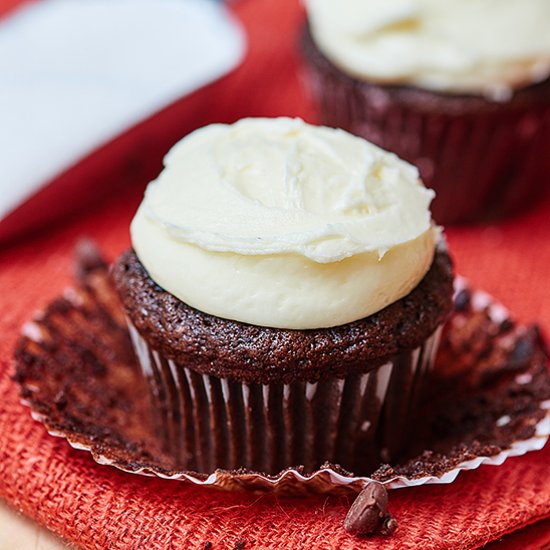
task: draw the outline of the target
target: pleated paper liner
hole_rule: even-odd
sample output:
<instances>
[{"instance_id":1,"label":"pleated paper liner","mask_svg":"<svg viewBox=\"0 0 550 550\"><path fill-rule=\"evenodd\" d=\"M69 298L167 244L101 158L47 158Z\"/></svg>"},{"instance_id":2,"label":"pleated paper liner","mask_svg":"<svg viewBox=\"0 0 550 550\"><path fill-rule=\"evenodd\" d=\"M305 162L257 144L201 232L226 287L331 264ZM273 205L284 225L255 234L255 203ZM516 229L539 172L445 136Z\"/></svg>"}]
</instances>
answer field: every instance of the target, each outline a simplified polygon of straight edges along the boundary
<instances>
[{"instance_id":1,"label":"pleated paper liner","mask_svg":"<svg viewBox=\"0 0 550 550\"><path fill-rule=\"evenodd\" d=\"M383 365L360 374L351 374L344 378L328 377L315 382L298 381L266 384L250 383L198 373L165 357L149 347L136 328L129 322L129 330L138 362L150 387L158 433L163 435L163 447L174 459L175 468L208 472L218 469L233 470L240 467L255 471L274 473L281 471L289 464L302 464L305 472L314 472L324 461L339 463L358 472L371 471L384 459L397 456L406 446L414 426L417 403L426 391L441 331L441 327L418 348L389 357Z\"/></svg>"},{"instance_id":2,"label":"pleated paper liner","mask_svg":"<svg viewBox=\"0 0 550 550\"><path fill-rule=\"evenodd\" d=\"M483 292L472 290L461 280L457 289L455 312L444 329L431 383L434 395L424 400L431 405L425 416L431 420L420 423L408 448L395 461L374 465L366 475L357 476L335 464L323 464L316 470L306 464L290 467L274 475L238 468L238 449L225 449L233 457L226 468L212 471L216 458L200 433L201 405L197 404L194 422L198 444L192 457L182 441L179 448L167 444L178 424L169 418L173 412L163 398L165 409L159 426L158 403L151 399L149 379L143 376L134 355L124 314L105 265L94 260L80 265L79 283L54 301L25 326L16 350L16 378L20 385L23 400L31 409L34 418L43 423L51 434L66 438L73 447L90 451L96 461L125 471L229 489L272 491L287 495L359 491L371 478L383 482L390 488L451 482L461 470L476 468L483 464L500 464L508 458L543 448L550 433L550 377L547 370L547 356L537 328L515 325L504 308ZM209 391L232 392L230 380L213 382L186 372L185 379L188 388L206 399ZM260 404L267 396L255 389L256 396L248 395L249 405L256 399ZM303 387L304 392L330 392L335 388ZM164 369L163 377L170 373L170 366L158 361L158 368ZM269 467L259 451L257 465ZM233 414L249 414L249 408L243 406ZM344 463L346 449L344 444L339 452ZM177 467L186 459L189 468Z\"/></svg>"},{"instance_id":3,"label":"pleated paper liner","mask_svg":"<svg viewBox=\"0 0 550 550\"><path fill-rule=\"evenodd\" d=\"M304 28L301 40L301 48L305 63L305 80L318 109L321 123L347 130L372 142L417 166L425 184L437 192L431 210L436 221L445 225L507 216L530 204L547 189L545 183L550 177L550 156L545 153L550 147L550 79L524 89L504 101L486 101L482 96L465 96L445 94L403 86L379 85L349 76L334 65L320 52L314 43L308 29Z\"/></svg>"}]
</instances>

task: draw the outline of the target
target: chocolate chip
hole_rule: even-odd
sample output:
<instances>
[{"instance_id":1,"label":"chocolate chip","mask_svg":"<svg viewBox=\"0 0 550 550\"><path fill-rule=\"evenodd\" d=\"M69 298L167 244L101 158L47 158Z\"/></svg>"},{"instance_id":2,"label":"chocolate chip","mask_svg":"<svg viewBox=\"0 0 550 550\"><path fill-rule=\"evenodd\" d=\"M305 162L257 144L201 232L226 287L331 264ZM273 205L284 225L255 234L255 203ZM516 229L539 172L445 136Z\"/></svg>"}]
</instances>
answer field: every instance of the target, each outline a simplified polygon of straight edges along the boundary
<instances>
[{"instance_id":1,"label":"chocolate chip","mask_svg":"<svg viewBox=\"0 0 550 550\"><path fill-rule=\"evenodd\" d=\"M206 541L204 544L204 550L211 550L213 546L211 542L210 541Z\"/></svg>"},{"instance_id":2,"label":"chocolate chip","mask_svg":"<svg viewBox=\"0 0 550 550\"><path fill-rule=\"evenodd\" d=\"M397 527L397 521L387 512L388 498L387 490L381 483L375 482L370 482L359 494L348 512L344 522L344 527L348 533L355 535L365 535L379 532L386 535L391 535Z\"/></svg>"},{"instance_id":3,"label":"chocolate chip","mask_svg":"<svg viewBox=\"0 0 550 550\"><path fill-rule=\"evenodd\" d=\"M236 542L234 546L234 550L244 550L246 542L242 540L240 540Z\"/></svg>"}]
</instances>

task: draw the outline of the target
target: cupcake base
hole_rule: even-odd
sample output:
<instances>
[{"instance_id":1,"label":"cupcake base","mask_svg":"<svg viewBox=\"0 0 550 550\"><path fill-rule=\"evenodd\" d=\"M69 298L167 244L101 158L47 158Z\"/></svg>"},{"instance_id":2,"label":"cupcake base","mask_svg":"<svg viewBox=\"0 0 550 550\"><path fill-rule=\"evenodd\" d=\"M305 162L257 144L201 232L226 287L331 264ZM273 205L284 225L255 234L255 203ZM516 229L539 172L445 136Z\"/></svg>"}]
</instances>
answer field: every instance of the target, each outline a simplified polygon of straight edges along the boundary
<instances>
[{"instance_id":1,"label":"cupcake base","mask_svg":"<svg viewBox=\"0 0 550 550\"><path fill-rule=\"evenodd\" d=\"M550 79L516 92L511 99L501 102L490 101L480 96L445 94L406 86L384 85L360 80L347 75L334 65L318 50L306 26L301 36L301 47L306 63L306 82L317 105L321 123L345 129L395 153L418 167L423 182L437 192L431 209L435 220L441 225L486 220L510 215L529 205L547 189L545 183L550 177L550 157L546 152L550 147Z\"/></svg>"},{"instance_id":2,"label":"cupcake base","mask_svg":"<svg viewBox=\"0 0 550 550\"><path fill-rule=\"evenodd\" d=\"M304 472L312 472L326 462L336 463L359 474L368 473L379 464L396 458L406 445L414 423L418 402L422 397L434 357L441 330L437 330L423 345L412 351L395 356L381 366L361 374L352 374L345 378L327 378L314 382L296 381L286 384L253 384L199 373L164 357L150 347L130 322L129 330L142 372L150 387L155 421L162 436L165 452L174 456L178 467L208 473L218 468L229 469L243 468L273 474L289 466L302 465Z\"/></svg>"}]
</instances>

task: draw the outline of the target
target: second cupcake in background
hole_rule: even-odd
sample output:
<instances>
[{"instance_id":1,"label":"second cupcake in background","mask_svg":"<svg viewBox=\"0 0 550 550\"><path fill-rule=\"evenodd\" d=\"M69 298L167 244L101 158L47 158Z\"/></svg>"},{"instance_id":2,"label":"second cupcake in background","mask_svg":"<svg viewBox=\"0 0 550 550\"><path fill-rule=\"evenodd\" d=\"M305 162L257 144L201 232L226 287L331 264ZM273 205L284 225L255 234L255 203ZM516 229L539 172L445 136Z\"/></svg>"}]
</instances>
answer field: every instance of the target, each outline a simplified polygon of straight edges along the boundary
<instances>
[{"instance_id":1,"label":"second cupcake in background","mask_svg":"<svg viewBox=\"0 0 550 550\"><path fill-rule=\"evenodd\" d=\"M167 155L163 172L149 187L131 226L133 248L120 257L114 268L114 278L128 318L138 360L150 385L162 443L180 468L208 473L217 468L246 469L273 474L300 464L310 473L328 461L359 474L368 474L382 462L399 456L413 432L419 400L428 383L441 328L452 308L452 268L428 209L434 194L423 186L414 167L364 140L340 130L311 126L298 119L245 119L233 125L210 125L184 138Z\"/></svg>"},{"instance_id":2,"label":"second cupcake in background","mask_svg":"<svg viewBox=\"0 0 550 550\"><path fill-rule=\"evenodd\" d=\"M432 209L438 223L468 222L508 215L526 205L546 189L550 173L550 39L550 2L544 0L305 0L309 20L302 36L302 49L308 69L308 79L324 124L343 128L395 153L418 167L425 183L438 193Z\"/></svg>"}]
</instances>

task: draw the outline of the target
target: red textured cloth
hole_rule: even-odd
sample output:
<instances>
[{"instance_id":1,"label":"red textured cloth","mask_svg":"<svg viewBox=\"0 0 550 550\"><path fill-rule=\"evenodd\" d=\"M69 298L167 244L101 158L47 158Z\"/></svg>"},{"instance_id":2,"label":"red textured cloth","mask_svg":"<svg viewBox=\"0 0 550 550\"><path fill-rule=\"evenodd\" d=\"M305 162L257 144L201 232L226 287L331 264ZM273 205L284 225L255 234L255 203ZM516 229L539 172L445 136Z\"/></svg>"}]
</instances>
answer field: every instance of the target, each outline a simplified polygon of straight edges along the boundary
<instances>
[{"instance_id":1,"label":"red textured cloth","mask_svg":"<svg viewBox=\"0 0 550 550\"><path fill-rule=\"evenodd\" d=\"M501 467L485 467L461 474L454 484L393 491L390 496L391 509L399 523L399 530L390 538L353 539L343 531L342 522L350 503L344 498L277 499L271 495L236 494L191 487L182 483L130 475L94 463L88 453L72 450L64 440L50 437L19 403L17 385L10 380L13 347L22 322L70 283L74 242L83 235L96 239L112 258L129 244L128 224L138 204L145 181L138 181L84 215L0 251L0 497L72 542L87 548L101 549L164 548L203 548L207 540L216 548L233 548L238 541L245 541L245 548L370 548L399 549L474 548L524 526L550 516L550 448L508 461ZM547 271L550 267L550 197L532 211L507 222L486 227L452 228L447 233L458 271L505 303L521 321L538 320L547 334L550 330L550 298ZM242 0L233 7L248 29L250 53L244 65L211 92L212 117L228 120L245 115L301 115L311 120L312 111L299 84L296 56L292 51L301 14L294 0ZM550 544L547 522L530 531L524 531L506 545L510 548L543 548ZM108 162L116 164L116 155L110 155Z\"/></svg>"}]
</instances>

